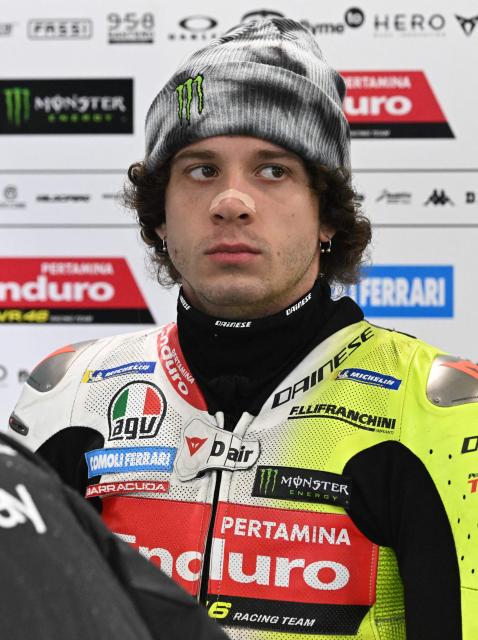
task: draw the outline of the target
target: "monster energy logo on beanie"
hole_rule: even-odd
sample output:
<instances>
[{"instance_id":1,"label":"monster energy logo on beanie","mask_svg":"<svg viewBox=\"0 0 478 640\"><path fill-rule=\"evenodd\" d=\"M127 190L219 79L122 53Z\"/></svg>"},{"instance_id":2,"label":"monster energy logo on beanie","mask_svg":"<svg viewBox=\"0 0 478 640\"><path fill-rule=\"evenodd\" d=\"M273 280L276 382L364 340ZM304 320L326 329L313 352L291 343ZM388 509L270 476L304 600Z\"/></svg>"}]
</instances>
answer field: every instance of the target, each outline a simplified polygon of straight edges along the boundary
<instances>
[{"instance_id":1,"label":"monster energy logo on beanie","mask_svg":"<svg viewBox=\"0 0 478 640\"><path fill-rule=\"evenodd\" d=\"M270 498L303 502L311 502L329 504L345 507L349 507L351 495L351 483L350 479L338 474L316 470L291 467L259 466L256 472L252 495L258 497Z\"/></svg>"},{"instance_id":2,"label":"monster energy logo on beanie","mask_svg":"<svg viewBox=\"0 0 478 640\"><path fill-rule=\"evenodd\" d=\"M203 76L199 74L194 78L188 78L185 82L178 85L175 89L178 100L178 116L180 124L182 125L183 111L185 111L185 117L188 124L190 124L191 108L193 97L193 87L196 87L197 99L197 110L198 114L201 114L203 109L203 91L202 87L203 81ZM186 93L186 98L184 101L184 93Z\"/></svg>"}]
</instances>

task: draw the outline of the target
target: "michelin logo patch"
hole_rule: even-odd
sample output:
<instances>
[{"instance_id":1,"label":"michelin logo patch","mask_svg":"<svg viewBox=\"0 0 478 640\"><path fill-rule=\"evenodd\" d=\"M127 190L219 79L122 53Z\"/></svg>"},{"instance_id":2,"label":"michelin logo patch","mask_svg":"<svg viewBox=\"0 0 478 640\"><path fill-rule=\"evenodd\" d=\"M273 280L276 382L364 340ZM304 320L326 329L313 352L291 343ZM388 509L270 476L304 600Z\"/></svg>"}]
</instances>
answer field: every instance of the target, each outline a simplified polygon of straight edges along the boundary
<instances>
[{"instance_id":1,"label":"michelin logo patch","mask_svg":"<svg viewBox=\"0 0 478 640\"><path fill-rule=\"evenodd\" d=\"M159 471L170 472L172 471L177 449L172 447L164 447L155 446L151 447L116 448L98 449L85 453L85 457L88 471L88 478L111 473L128 473L134 471Z\"/></svg>"},{"instance_id":2,"label":"michelin logo patch","mask_svg":"<svg viewBox=\"0 0 478 640\"><path fill-rule=\"evenodd\" d=\"M368 385L376 386L392 390L398 390L402 380L373 371L355 368L349 368L340 371L337 376L336 380L348 380Z\"/></svg>"},{"instance_id":3,"label":"michelin logo patch","mask_svg":"<svg viewBox=\"0 0 478 640\"><path fill-rule=\"evenodd\" d=\"M155 370L156 362L152 361L140 361L138 362L126 363L113 368L92 370L86 370L82 379L82 383L91 383L104 381L117 376L129 374L152 374Z\"/></svg>"}]
</instances>

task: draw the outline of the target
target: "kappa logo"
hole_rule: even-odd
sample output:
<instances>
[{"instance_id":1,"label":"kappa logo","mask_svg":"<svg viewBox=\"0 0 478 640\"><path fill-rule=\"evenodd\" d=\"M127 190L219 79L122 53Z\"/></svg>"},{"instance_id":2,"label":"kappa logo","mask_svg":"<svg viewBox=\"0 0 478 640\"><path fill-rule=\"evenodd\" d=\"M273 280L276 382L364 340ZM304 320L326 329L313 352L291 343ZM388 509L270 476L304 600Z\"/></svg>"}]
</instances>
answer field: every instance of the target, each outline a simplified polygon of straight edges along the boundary
<instances>
[{"instance_id":1,"label":"kappa logo","mask_svg":"<svg viewBox=\"0 0 478 640\"><path fill-rule=\"evenodd\" d=\"M191 456L198 452L198 451L201 447L207 440L207 438L191 437L186 436L186 440L190 453Z\"/></svg>"},{"instance_id":2,"label":"kappa logo","mask_svg":"<svg viewBox=\"0 0 478 640\"><path fill-rule=\"evenodd\" d=\"M38 535L46 532L47 528L30 494L24 485L20 484L15 487L17 496L12 495L3 489L0 489L0 528L9 529L13 528L20 524L25 524L29 519Z\"/></svg>"},{"instance_id":3,"label":"kappa logo","mask_svg":"<svg viewBox=\"0 0 478 640\"><path fill-rule=\"evenodd\" d=\"M201 115L204 103L203 84L203 76L199 74L194 78L188 78L185 82L178 85L175 89L178 101L178 116L181 127L183 123L183 113L188 125L190 124L191 112L191 108L194 94L193 87L196 87L197 105L197 113Z\"/></svg>"},{"instance_id":4,"label":"kappa logo","mask_svg":"<svg viewBox=\"0 0 478 640\"><path fill-rule=\"evenodd\" d=\"M143 439L156 437L166 412L166 400L161 390L154 383L139 381L134 381L121 388L115 395L111 401L108 409L109 441Z\"/></svg>"}]
</instances>

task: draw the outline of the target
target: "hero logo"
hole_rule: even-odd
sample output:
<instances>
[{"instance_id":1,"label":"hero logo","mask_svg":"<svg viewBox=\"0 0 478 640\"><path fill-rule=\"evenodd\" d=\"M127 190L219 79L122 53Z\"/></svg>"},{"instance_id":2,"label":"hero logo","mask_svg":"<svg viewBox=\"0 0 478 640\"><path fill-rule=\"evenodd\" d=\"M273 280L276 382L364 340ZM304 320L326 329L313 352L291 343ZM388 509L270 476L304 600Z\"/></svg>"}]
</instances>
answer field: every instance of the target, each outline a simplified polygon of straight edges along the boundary
<instances>
[{"instance_id":1,"label":"hero logo","mask_svg":"<svg viewBox=\"0 0 478 640\"><path fill-rule=\"evenodd\" d=\"M161 390L155 385L149 382L137 381L127 384L118 391L111 401L108 409L109 441L143 439L156 437L166 412L166 400Z\"/></svg>"},{"instance_id":2,"label":"hero logo","mask_svg":"<svg viewBox=\"0 0 478 640\"><path fill-rule=\"evenodd\" d=\"M364 537L346 515L257 507L219 502L212 541L208 592L216 594L257 599L320 604L340 604L369 605L375 601L375 584L377 561L377 547ZM140 552L157 564L191 593L197 593L201 574L202 554L202 543L188 533L190 529L199 530L199 538L203 539L206 519L202 505L155 501L164 504L152 505L156 512L155 522L179 520L180 514L189 524L185 532L186 541L174 534L177 529L160 525L161 531L144 536L141 532L119 536L139 548ZM117 524L139 521L132 518L133 511L144 510L146 505L137 500L129 499L124 508L128 510Z\"/></svg>"},{"instance_id":3,"label":"hero logo","mask_svg":"<svg viewBox=\"0 0 478 640\"><path fill-rule=\"evenodd\" d=\"M153 319L146 305L143 297L124 258L58 258L0 258L0 322L66 322L152 323ZM42 319L31 315L34 310L41 310L43 314Z\"/></svg>"},{"instance_id":4,"label":"hero logo","mask_svg":"<svg viewBox=\"0 0 478 640\"><path fill-rule=\"evenodd\" d=\"M416 266L402 265L400 266L375 266L363 268L362 278L358 285L353 285L346 291L362 308L367 317L435 317L448 318L453 317L453 266Z\"/></svg>"},{"instance_id":5,"label":"hero logo","mask_svg":"<svg viewBox=\"0 0 478 640\"><path fill-rule=\"evenodd\" d=\"M183 399L196 408L202 410L206 411L207 407L203 395L190 371L183 354L179 342L176 323L170 323L161 330L158 336L158 354L161 365L170 383Z\"/></svg>"},{"instance_id":6,"label":"hero logo","mask_svg":"<svg viewBox=\"0 0 478 640\"><path fill-rule=\"evenodd\" d=\"M347 87L347 93L343 104L345 113L350 123L352 137L361 138L454 138L453 133L423 72L418 71L341 71Z\"/></svg>"}]
</instances>

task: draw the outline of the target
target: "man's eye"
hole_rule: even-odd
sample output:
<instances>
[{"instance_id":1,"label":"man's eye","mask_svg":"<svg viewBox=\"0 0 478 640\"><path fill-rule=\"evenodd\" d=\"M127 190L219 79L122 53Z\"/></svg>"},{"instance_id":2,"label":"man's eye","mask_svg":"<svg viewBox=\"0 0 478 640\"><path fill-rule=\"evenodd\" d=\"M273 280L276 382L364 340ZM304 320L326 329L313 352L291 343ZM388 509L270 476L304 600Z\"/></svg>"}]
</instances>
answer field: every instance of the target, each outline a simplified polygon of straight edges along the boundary
<instances>
[{"instance_id":1,"label":"man's eye","mask_svg":"<svg viewBox=\"0 0 478 640\"><path fill-rule=\"evenodd\" d=\"M209 165L202 165L195 167L189 171L189 175L196 180L205 180L215 176L216 172L215 168Z\"/></svg>"},{"instance_id":2,"label":"man's eye","mask_svg":"<svg viewBox=\"0 0 478 640\"><path fill-rule=\"evenodd\" d=\"M269 178L267 179L277 180L283 177L286 173L285 168L279 165L270 165L262 168L259 173L264 177Z\"/></svg>"}]
</instances>

